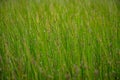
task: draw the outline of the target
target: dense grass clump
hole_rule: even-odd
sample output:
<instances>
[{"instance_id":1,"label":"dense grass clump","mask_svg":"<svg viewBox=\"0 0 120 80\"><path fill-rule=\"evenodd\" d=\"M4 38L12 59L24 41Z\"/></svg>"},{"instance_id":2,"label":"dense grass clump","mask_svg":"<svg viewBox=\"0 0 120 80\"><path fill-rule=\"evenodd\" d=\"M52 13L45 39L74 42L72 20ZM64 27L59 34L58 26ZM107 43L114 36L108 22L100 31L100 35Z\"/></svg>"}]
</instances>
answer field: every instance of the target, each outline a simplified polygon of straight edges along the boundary
<instances>
[{"instance_id":1,"label":"dense grass clump","mask_svg":"<svg viewBox=\"0 0 120 80\"><path fill-rule=\"evenodd\" d=\"M120 80L120 0L1 0L0 3L0 80Z\"/></svg>"}]
</instances>

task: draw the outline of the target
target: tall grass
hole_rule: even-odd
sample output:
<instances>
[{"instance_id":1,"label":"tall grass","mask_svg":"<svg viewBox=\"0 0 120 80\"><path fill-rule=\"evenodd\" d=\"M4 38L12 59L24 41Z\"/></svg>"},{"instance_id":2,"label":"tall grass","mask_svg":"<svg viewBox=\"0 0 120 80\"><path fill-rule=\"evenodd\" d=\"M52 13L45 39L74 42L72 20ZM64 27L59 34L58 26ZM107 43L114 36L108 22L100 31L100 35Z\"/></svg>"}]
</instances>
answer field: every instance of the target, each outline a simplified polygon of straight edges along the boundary
<instances>
[{"instance_id":1,"label":"tall grass","mask_svg":"<svg viewBox=\"0 0 120 80\"><path fill-rule=\"evenodd\" d=\"M120 8L119 4L120 4L119 0L1 0L0 5L0 80L119 80L120 78Z\"/></svg>"}]
</instances>

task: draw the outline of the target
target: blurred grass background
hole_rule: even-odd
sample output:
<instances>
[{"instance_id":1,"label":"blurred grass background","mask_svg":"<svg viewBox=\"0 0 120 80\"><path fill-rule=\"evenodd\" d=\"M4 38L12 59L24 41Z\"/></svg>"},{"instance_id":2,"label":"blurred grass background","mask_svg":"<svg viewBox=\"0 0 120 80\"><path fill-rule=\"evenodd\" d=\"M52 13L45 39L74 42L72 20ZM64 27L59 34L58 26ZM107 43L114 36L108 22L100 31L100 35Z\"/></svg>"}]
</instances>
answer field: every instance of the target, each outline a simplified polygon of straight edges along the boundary
<instances>
[{"instance_id":1,"label":"blurred grass background","mask_svg":"<svg viewBox=\"0 0 120 80\"><path fill-rule=\"evenodd\" d=\"M0 80L119 80L120 78L120 0L0 0Z\"/></svg>"}]
</instances>

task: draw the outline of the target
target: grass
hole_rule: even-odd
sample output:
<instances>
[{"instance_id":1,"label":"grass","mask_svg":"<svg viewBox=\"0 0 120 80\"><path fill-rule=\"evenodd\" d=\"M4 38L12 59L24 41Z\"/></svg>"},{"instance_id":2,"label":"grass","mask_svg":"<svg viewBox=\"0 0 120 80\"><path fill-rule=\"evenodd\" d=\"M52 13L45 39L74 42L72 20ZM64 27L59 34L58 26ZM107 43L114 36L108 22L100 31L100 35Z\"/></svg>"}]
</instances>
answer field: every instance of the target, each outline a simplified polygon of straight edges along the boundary
<instances>
[{"instance_id":1,"label":"grass","mask_svg":"<svg viewBox=\"0 0 120 80\"><path fill-rule=\"evenodd\" d=\"M120 0L1 0L0 3L0 80L120 80Z\"/></svg>"}]
</instances>

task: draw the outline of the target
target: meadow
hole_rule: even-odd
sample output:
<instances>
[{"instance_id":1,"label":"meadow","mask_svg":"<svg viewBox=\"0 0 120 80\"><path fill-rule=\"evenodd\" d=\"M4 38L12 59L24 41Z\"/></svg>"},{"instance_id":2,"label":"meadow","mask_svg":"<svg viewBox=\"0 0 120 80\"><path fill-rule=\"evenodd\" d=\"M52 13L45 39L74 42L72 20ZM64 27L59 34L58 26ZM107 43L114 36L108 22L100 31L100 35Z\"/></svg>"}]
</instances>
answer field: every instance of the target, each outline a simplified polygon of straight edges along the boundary
<instances>
[{"instance_id":1,"label":"meadow","mask_svg":"<svg viewBox=\"0 0 120 80\"><path fill-rule=\"evenodd\" d=\"M0 0L0 80L120 80L120 0Z\"/></svg>"}]
</instances>

